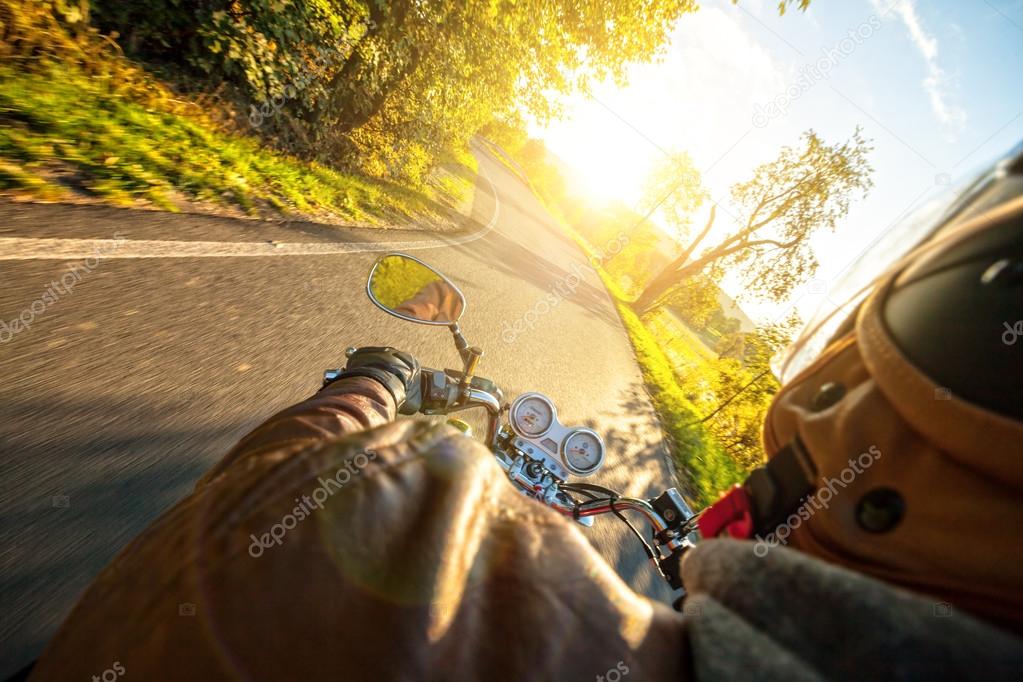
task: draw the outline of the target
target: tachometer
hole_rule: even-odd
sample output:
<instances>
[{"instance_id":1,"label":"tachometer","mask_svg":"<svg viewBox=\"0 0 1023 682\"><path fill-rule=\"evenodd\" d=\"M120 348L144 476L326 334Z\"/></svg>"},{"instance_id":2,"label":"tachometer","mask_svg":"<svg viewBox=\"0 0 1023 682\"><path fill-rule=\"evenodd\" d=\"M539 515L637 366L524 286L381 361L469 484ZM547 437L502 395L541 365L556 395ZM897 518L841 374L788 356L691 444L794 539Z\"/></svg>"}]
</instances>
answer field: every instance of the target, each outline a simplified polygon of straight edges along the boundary
<instances>
[{"instance_id":1,"label":"tachometer","mask_svg":"<svg viewBox=\"0 0 1023 682\"><path fill-rule=\"evenodd\" d=\"M600 436L590 429L582 428L572 432L564 442L563 447L564 460L568 469L577 475L585 476L596 472L602 464L605 452L604 444Z\"/></svg>"},{"instance_id":2,"label":"tachometer","mask_svg":"<svg viewBox=\"0 0 1023 682\"><path fill-rule=\"evenodd\" d=\"M528 437L538 437L543 435L549 430L556 420L556 410L552 402L542 394L536 393L528 393L518 397L511 407L510 416L511 425L520 435Z\"/></svg>"}]
</instances>

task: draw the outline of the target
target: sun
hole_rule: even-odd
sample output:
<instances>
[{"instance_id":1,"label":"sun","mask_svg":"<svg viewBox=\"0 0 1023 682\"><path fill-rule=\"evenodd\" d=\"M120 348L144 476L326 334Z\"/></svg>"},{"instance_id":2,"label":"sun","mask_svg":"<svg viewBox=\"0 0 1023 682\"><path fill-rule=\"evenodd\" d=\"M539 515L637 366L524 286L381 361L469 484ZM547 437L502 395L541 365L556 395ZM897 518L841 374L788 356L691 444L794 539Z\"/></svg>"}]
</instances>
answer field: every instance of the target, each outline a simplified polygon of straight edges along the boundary
<instances>
[{"instance_id":1,"label":"sun","mask_svg":"<svg viewBox=\"0 0 1023 682\"><path fill-rule=\"evenodd\" d=\"M577 95L566 102L566 116L544 127L531 130L531 135L543 139L548 149L563 163L572 193L596 205L619 202L634 206L640 201L647 172L653 162L650 146L585 95Z\"/></svg>"}]
</instances>

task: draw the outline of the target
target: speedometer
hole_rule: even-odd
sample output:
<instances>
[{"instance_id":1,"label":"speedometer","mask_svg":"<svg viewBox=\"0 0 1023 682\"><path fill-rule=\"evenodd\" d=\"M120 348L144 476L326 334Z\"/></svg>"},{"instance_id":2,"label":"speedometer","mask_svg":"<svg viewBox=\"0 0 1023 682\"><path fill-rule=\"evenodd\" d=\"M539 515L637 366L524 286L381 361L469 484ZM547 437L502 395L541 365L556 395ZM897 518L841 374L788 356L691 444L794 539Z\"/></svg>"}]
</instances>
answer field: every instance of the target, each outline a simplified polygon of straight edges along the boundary
<instances>
[{"instance_id":1,"label":"speedometer","mask_svg":"<svg viewBox=\"0 0 1023 682\"><path fill-rule=\"evenodd\" d=\"M604 444L600 436L590 429L582 428L572 432L564 442L563 447L563 453L566 466L569 470L578 475L585 476L596 472L602 464L605 452Z\"/></svg>"},{"instance_id":2,"label":"speedometer","mask_svg":"<svg viewBox=\"0 0 1023 682\"><path fill-rule=\"evenodd\" d=\"M556 418L556 411L552 402L542 394L536 393L528 393L518 397L511 407L510 418L511 424L519 434L528 437L536 437L544 435L554 423Z\"/></svg>"}]
</instances>

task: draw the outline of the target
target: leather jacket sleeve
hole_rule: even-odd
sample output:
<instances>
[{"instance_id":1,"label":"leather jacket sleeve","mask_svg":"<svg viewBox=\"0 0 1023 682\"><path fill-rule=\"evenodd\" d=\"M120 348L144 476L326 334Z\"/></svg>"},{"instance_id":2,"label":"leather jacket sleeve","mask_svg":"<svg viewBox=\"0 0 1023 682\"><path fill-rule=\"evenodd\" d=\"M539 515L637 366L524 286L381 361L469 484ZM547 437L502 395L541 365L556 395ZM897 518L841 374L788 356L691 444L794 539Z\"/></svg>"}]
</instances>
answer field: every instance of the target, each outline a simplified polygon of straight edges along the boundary
<instances>
[{"instance_id":1,"label":"leather jacket sleeve","mask_svg":"<svg viewBox=\"0 0 1023 682\"><path fill-rule=\"evenodd\" d=\"M292 451L337 438L351 432L360 431L393 421L396 415L396 408L393 396L381 383L370 378L353 377L332 383L307 400L277 413L245 437L209 472L200 481L199 486L219 476L230 466L243 459L280 449Z\"/></svg>"},{"instance_id":2,"label":"leather jacket sleeve","mask_svg":"<svg viewBox=\"0 0 1023 682\"><path fill-rule=\"evenodd\" d=\"M88 679L118 663L128 680L243 680L342 679L359 680L588 679L627 668L638 679L680 679L684 648L677 614L632 592L569 521L513 490L488 450L449 426L411 420L387 423L395 413L391 395L372 379L350 378L338 381L309 400L276 415L246 437L180 502L125 548L89 586L40 659L31 680Z\"/></svg>"}]
</instances>

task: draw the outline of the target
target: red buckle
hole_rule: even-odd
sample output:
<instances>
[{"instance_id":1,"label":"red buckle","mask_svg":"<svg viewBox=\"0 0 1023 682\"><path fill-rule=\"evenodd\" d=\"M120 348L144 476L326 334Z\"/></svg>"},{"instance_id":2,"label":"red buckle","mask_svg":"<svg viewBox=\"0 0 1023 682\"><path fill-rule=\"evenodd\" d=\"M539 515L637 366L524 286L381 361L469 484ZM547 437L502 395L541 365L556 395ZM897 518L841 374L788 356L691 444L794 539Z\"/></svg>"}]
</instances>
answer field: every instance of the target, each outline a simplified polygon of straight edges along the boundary
<instances>
[{"instance_id":1,"label":"red buckle","mask_svg":"<svg viewBox=\"0 0 1023 682\"><path fill-rule=\"evenodd\" d=\"M724 535L735 538L750 538L753 533L753 523L750 500L748 494L743 486L737 484L732 488L724 493L719 500L704 510L698 519L698 527L703 538L711 538Z\"/></svg>"}]
</instances>

